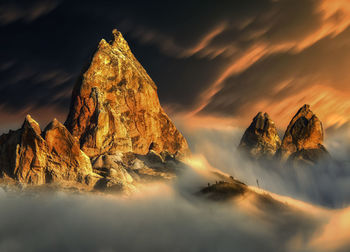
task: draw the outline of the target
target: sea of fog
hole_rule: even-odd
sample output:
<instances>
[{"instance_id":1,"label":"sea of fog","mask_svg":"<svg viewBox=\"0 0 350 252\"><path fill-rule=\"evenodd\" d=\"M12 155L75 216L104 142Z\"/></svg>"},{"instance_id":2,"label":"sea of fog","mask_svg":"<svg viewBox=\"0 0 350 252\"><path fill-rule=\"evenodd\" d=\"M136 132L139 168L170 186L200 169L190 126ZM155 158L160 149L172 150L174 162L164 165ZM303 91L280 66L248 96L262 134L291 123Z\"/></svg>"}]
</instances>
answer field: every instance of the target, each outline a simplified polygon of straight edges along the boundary
<instances>
[{"instance_id":1,"label":"sea of fog","mask_svg":"<svg viewBox=\"0 0 350 252\"><path fill-rule=\"evenodd\" d=\"M177 180L170 183L155 183L143 185L139 191L128 196L90 193L44 192L40 193L15 192L5 187L0 188L0 252L45 251L95 251L99 252L120 251L238 251L295 252L350 251L350 208L347 208L350 192L348 167L349 137L345 131L329 138L326 145L332 155L338 162L336 169L345 170L341 175L330 171L331 167L301 171L298 176L288 177L282 172L260 166L244 159L235 151L242 132L238 131L198 130L194 132L185 132L194 154L189 168L182 173ZM262 189L271 191L272 200L280 203L276 206L267 207L248 194L227 202L213 202L199 197L195 194L209 182L214 182L218 178L212 177L211 170L216 168L252 186L256 186L256 178L261 188L251 187L255 191L263 193Z\"/></svg>"},{"instance_id":2,"label":"sea of fog","mask_svg":"<svg viewBox=\"0 0 350 252\"><path fill-rule=\"evenodd\" d=\"M345 207L350 204L350 128L345 128L326 134L325 141L325 145L332 158L331 162L321 163L312 167L297 167L286 169L277 164L273 165L273 163L263 164L248 160L237 151L237 147L243 133L243 129L234 129L230 128L226 130L206 129L190 131L184 131L194 153L204 156L211 165L221 170L250 185L257 186L257 179L260 187L269 191L280 194L289 196L319 205L334 208L338 208Z\"/></svg>"}]
</instances>

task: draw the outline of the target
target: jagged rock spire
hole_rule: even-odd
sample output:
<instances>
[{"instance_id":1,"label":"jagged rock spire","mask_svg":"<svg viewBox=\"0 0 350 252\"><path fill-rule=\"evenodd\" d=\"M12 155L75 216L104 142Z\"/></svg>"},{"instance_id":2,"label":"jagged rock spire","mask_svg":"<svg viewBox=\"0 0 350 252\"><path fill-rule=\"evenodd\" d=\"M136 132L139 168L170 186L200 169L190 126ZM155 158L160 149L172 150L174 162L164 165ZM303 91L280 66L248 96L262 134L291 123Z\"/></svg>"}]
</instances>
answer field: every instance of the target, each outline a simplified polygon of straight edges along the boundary
<instances>
[{"instance_id":1,"label":"jagged rock spire","mask_svg":"<svg viewBox=\"0 0 350 252\"><path fill-rule=\"evenodd\" d=\"M92 157L104 154L112 154L118 152L133 152L139 154L146 154L151 149L157 152L167 152L171 154L181 153L185 154L189 153L187 142L162 109L157 94L157 87L144 69L134 56L120 32L113 30L113 40L109 43L102 39L96 51L88 68L83 74L73 90L71 108L65 124L68 129L80 142L81 148L88 156Z\"/></svg>"},{"instance_id":2,"label":"jagged rock spire","mask_svg":"<svg viewBox=\"0 0 350 252\"><path fill-rule=\"evenodd\" d=\"M277 158L285 162L292 154L293 157L301 155L303 153L312 153L308 150L317 150L317 152L327 152L323 144L323 140L324 136L323 127L321 122L318 118L310 109L310 105L306 104L301 107L292 119L287 128L280 148L277 153Z\"/></svg>"},{"instance_id":3,"label":"jagged rock spire","mask_svg":"<svg viewBox=\"0 0 350 252\"><path fill-rule=\"evenodd\" d=\"M266 113L259 112L254 118L252 122L245 132L240 142L238 149L245 152L251 157L257 159L262 158L271 158L275 153L280 146L281 145L281 141L277 133L277 130L274 123L270 118L268 114Z\"/></svg>"}]
</instances>

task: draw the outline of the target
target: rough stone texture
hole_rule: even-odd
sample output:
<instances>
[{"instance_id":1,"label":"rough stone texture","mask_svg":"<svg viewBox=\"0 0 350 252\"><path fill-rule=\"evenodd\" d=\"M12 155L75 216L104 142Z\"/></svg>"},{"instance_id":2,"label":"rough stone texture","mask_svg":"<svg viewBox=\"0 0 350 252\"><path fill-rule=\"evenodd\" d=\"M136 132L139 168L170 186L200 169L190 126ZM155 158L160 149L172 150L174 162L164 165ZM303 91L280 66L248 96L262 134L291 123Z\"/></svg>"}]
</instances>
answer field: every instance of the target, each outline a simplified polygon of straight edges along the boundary
<instances>
[{"instance_id":1,"label":"rough stone texture","mask_svg":"<svg viewBox=\"0 0 350 252\"><path fill-rule=\"evenodd\" d=\"M104 177L95 184L95 189L105 191L134 191L135 189L133 184L134 180L127 171L127 168L123 162L123 155L119 153L114 155L102 155L94 159L93 160L93 168L94 172Z\"/></svg>"},{"instance_id":2,"label":"rough stone texture","mask_svg":"<svg viewBox=\"0 0 350 252\"><path fill-rule=\"evenodd\" d=\"M111 155L102 155L92 159L93 167L93 171L104 178L97 182L95 188L99 190L116 191L134 191L137 183L156 180L167 180L175 178L176 174L174 173L179 166L179 161L169 159L165 160L158 154L152 151L151 151L146 155L142 155L131 153L118 153Z\"/></svg>"},{"instance_id":3,"label":"rough stone texture","mask_svg":"<svg viewBox=\"0 0 350 252\"><path fill-rule=\"evenodd\" d=\"M4 177L12 178L20 182L25 183L38 185L65 180L74 181L84 184L86 177L92 174L92 168L89 158L79 149L79 143L69 132L65 127L56 120L50 123L42 134L39 124L28 115L20 129L16 131L11 131L7 134L0 136L0 165L3 178Z\"/></svg>"},{"instance_id":4,"label":"rough stone texture","mask_svg":"<svg viewBox=\"0 0 350 252\"><path fill-rule=\"evenodd\" d=\"M322 123L314 113L310 110L310 106L306 104L302 107L299 110L296 114L292 119L287 128L280 148L276 154L277 158L283 161L287 161L289 159L298 160L308 160L311 162L315 162L320 159L324 155L328 155L327 151L323 145L323 140L324 136Z\"/></svg>"},{"instance_id":5,"label":"rough stone texture","mask_svg":"<svg viewBox=\"0 0 350 252\"><path fill-rule=\"evenodd\" d=\"M80 148L79 142L73 137L63 124L54 119L46 128L43 134L45 140L47 145L49 155L48 156L48 166L49 178L47 175L47 179L53 179L54 181L62 179L67 180L82 181L84 176L92 173L92 168L91 163L89 158Z\"/></svg>"},{"instance_id":6,"label":"rough stone texture","mask_svg":"<svg viewBox=\"0 0 350 252\"><path fill-rule=\"evenodd\" d=\"M151 149L159 153L165 151L172 154L185 155L189 153L187 142L165 113L159 103L156 86L145 70L133 55L127 43L119 31L113 30L114 39L109 43L102 39L92 59L91 63L74 88L70 112L65 124L68 129L80 142L81 149L90 157L94 157L104 154L114 154L120 152L131 152L144 155Z\"/></svg>"},{"instance_id":7,"label":"rough stone texture","mask_svg":"<svg viewBox=\"0 0 350 252\"><path fill-rule=\"evenodd\" d=\"M272 158L281 145L281 141L278 135L277 130L274 123L270 118L267 113L259 112L254 118L252 122L245 132L239 144L238 149L242 151L250 157L255 159L266 158Z\"/></svg>"}]
</instances>

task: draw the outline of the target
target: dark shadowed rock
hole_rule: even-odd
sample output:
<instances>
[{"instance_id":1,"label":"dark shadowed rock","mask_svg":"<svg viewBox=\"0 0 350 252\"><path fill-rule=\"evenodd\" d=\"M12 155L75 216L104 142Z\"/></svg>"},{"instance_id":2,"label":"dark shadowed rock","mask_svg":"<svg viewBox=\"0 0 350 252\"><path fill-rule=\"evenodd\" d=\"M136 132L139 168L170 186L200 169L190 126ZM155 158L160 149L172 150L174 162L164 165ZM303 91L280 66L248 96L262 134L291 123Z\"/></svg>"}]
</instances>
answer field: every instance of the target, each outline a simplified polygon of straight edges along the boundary
<instances>
[{"instance_id":1,"label":"dark shadowed rock","mask_svg":"<svg viewBox=\"0 0 350 252\"><path fill-rule=\"evenodd\" d=\"M286 131L280 148L276 154L277 159L284 161L295 162L301 161L305 163L315 163L323 158L330 157L326 149L323 145L323 140L324 136L323 127L321 122L318 118L310 109L310 105L305 105L300 108L289 124Z\"/></svg>"},{"instance_id":2,"label":"dark shadowed rock","mask_svg":"<svg viewBox=\"0 0 350 252\"><path fill-rule=\"evenodd\" d=\"M189 153L187 142L163 110L159 102L156 86L145 70L134 56L120 32L113 30L114 39L109 43L102 39L96 51L88 68L76 85L73 91L71 107L65 125L74 136L79 139L82 150L90 157L95 157L102 154L113 154L121 152L132 152L138 154L145 155L151 150L160 153L164 151L181 156Z\"/></svg>"},{"instance_id":3,"label":"dark shadowed rock","mask_svg":"<svg viewBox=\"0 0 350 252\"><path fill-rule=\"evenodd\" d=\"M282 143L278 135L277 130L274 123L270 118L267 113L259 112L254 118L252 122L245 132L239 144L238 149L254 159L267 158L272 158Z\"/></svg>"}]
</instances>

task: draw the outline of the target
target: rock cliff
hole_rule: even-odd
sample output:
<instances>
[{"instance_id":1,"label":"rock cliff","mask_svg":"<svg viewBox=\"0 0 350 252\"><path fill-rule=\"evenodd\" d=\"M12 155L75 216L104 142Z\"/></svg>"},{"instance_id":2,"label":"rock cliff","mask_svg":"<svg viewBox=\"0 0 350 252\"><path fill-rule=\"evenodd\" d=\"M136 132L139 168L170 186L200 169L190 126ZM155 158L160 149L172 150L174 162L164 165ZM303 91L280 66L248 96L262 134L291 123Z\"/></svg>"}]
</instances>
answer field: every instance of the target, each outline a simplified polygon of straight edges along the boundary
<instances>
[{"instance_id":1,"label":"rock cliff","mask_svg":"<svg viewBox=\"0 0 350 252\"><path fill-rule=\"evenodd\" d=\"M255 159L266 158L272 158L281 145L281 141L278 135L277 130L274 123L270 118L267 113L259 112L254 118L252 122L245 132L242 138L238 147L239 150L242 151L250 157Z\"/></svg>"},{"instance_id":2,"label":"rock cliff","mask_svg":"<svg viewBox=\"0 0 350 252\"><path fill-rule=\"evenodd\" d=\"M90 157L94 157L104 154L124 153L129 152L144 155L152 150L158 153L165 152L178 155L185 155L189 153L187 142L162 109L158 99L156 86L145 70L133 55L127 43L120 32L113 30L113 41L108 43L102 38L89 66L74 87L70 111L65 124L68 129L80 142L81 149Z\"/></svg>"}]
</instances>

